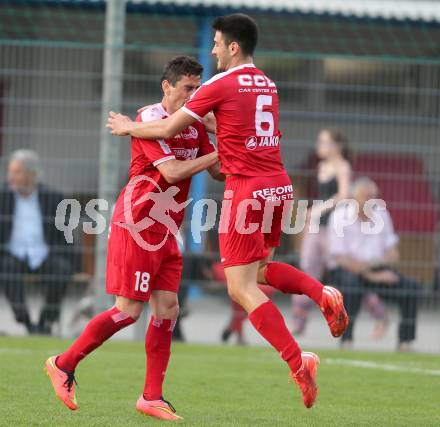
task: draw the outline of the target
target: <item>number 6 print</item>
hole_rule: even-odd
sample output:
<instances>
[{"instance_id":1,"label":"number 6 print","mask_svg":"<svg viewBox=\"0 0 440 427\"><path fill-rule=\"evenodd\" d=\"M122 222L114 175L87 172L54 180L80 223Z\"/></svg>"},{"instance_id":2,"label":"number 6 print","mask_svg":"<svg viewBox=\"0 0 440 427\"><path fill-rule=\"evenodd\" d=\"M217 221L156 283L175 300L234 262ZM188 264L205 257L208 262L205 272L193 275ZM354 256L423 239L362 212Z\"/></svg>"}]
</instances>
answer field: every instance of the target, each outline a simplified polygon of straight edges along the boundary
<instances>
[{"instance_id":1,"label":"number 6 print","mask_svg":"<svg viewBox=\"0 0 440 427\"><path fill-rule=\"evenodd\" d=\"M256 136L273 136L274 128L274 121L272 112L267 111L263 111L263 106L272 106L272 96L264 95L260 95L257 97L256 106L255 120ZM268 123L269 127L266 131L262 127L262 123Z\"/></svg>"}]
</instances>

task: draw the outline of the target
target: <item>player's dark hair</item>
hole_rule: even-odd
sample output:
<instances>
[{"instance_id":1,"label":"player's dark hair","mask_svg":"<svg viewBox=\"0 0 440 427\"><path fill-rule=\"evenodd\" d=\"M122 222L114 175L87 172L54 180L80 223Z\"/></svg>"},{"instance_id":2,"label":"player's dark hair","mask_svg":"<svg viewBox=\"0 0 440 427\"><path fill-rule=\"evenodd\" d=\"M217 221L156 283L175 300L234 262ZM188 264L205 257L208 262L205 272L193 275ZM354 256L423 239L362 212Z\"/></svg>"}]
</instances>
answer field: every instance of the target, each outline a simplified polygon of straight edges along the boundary
<instances>
[{"instance_id":1,"label":"player's dark hair","mask_svg":"<svg viewBox=\"0 0 440 427\"><path fill-rule=\"evenodd\" d=\"M213 23L213 29L222 33L223 36L227 45L234 41L240 45L242 51L245 56L252 56L256 47L258 39L258 28L256 23L250 16L239 13L217 17Z\"/></svg>"},{"instance_id":2,"label":"player's dark hair","mask_svg":"<svg viewBox=\"0 0 440 427\"><path fill-rule=\"evenodd\" d=\"M338 129L332 128L325 128L324 131L328 133L332 141L339 147L342 157L350 163L352 159L352 155L351 151L349 147L349 141L347 137L343 132Z\"/></svg>"},{"instance_id":3,"label":"player's dark hair","mask_svg":"<svg viewBox=\"0 0 440 427\"><path fill-rule=\"evenodd\" d=\"M161 79L161 83L166 79L173 87L184 76L201 76L203 71L203 67L195 58L188 56L177 56L172 59L165 65Z\"/></svg>"}]
</instances>

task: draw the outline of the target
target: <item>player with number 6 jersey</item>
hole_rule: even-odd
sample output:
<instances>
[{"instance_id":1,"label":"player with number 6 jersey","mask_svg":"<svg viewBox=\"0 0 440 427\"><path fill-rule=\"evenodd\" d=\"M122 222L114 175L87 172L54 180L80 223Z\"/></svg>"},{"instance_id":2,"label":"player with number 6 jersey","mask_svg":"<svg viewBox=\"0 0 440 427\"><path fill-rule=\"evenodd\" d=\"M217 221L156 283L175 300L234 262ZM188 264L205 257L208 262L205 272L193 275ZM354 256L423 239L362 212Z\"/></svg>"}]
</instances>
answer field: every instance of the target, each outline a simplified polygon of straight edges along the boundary
<instances>
[{"instance_id":1,"label":"player with number 6 jersey","mask_svg":"<svg viewBox=\"0 0 440 427\"><path fill-rule=\"evenodd\" d=\"M206 168L214 178L223 180L224 176L219 171L218 157L215 148L210 142L204 126L198 122L167 139L148 139L132 138L129 182L122 191L117 201L111 223L108 245L106 280L107 292L116 296L115 306L92 319L78 338L65 353L48 358L45 367L57 396L70 410L78 409L75 393L75 370L79 362L118 331L132 324L140 317L145 302L149 301L152 314L145 339L146 361L146 372L144 389L136 404L136 409L143 414L157 418L174 421L180 419L174 408L162 395L162 387L170 356L171 340L179 309L177 296L182 269L182 258L176 239L182 222L192 176ZM200 85L202 66L191 57L181 56L173 59L166 65L162 79L163 98L161 103L144 108L137 118L138 123L165 119L184 104Z\"/></svg>"},{"instance_id":2,"label":"player with number 6 jersey","mask_svg":"<svg viewBox=\"0 0 440 427\"><path fill-rule=\"evenodd\" d=\"M225 232L219 234L221 261L224 267L247 264L266 258L270 253L270 248L279 246L280 242L282 213L284 204L280 200L293 200L292 184L282 164L280 147L281 133L278 127L278 110L279 104L276 84L252 63L248 63L234 67L216 75L201 86L181 110L199 121L212 110L216 119L216 132L221 170L227 177L225 185L225 194L232 194L231 219L225 227ZM258 224L258 229L252 233L244 233L237 229L235 220L239 214L240 204L244 200L253 200L256 192L260 193L265 188L276 190L280 199L278 206L274 206L273 219L269 232L261 233L264 209L250 210L246 213L246 224ZM256 199L263 204L267 201L265 195L259 195ZM221 218L222 224L226 218Z\"/></svg>"},{"instance_id":3,"label":"player with number 6 jersey","mask_svg":"<svg viewBox=\"0 0 440 427\"><path fill-rule=\"evenodd\" d=\"M258 27L251 17L238 13L216 18L213 24L215 33L212 53L217 61L217 68L221 72L202 85L185 105L165 120L146 123L127 122L122 115L111 112L108 125L113 134L153 138L164 137L175 134L196 121L206 120L205 116L212 111L216 120L216 131L221 169L226 176L224 199L219 227L220 254L226 276L229 295L248 312L250 322L255 328L278 352L289 367L291 376L300 388L305 406L309 408L314 405L317 395L316 375L319 358L314 353L303 352L289 331L279 310L258 287L258 283L267 284L285 293L307 295L318 305L328 324L332 335L336 337L343 334L348 324L348 318L344 307L342 294L334 287L326 286L292 266L278 262L271 262L275 247L279 245L283 210L293 198L293 187L281 161L277 87L273 81L254 65L253 56L258 41Z\"/></svg>"},{"instance_id":4,"label":"player with number 6 jersey","mask_svg":"<svg viewBox=\"0 0 440 427\"><path fill-rule=\"evenodd\" d=\"M214 112L217 124L216 135L219 148L219 156L222 172L226 174L248 176L273 176L285 173L284 167L281 159L280 147L281 133L278 127L278 111L279 105L277 89L275 83L251 63L238 66L216 75L200 87L182 109L199 121L210 111Z\"/></svg>"}]
</instances>

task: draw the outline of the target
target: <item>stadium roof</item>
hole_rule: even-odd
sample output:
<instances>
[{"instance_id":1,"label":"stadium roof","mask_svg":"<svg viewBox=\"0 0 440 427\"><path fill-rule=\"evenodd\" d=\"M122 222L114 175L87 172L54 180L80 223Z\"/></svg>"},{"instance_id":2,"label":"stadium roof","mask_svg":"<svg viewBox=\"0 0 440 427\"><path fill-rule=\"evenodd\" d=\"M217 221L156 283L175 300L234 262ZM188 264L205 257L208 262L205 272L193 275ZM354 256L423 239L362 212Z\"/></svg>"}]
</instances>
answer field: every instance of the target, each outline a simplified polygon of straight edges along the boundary
<instances>
[{"instance_id":1,"label":"stadium roof","mask_svg":"<svg viewBox=\"0 0 440 427\"><path fill-rule=\"evenodd\" d=\"M201 6L205 8L213 7L228 8L240 8L294 12L318 14L331 14L347 16L353 16L361 18L379 18L405 20L405 19L427 21L436 21L440 22L440 2L437 0L389 0L202 0L131 0L130 2L136 4L148 3L151 4L173 4L179 6L184 6L186 5L194 7Z\"/></svg>"},{"instance_id":2,"label":"stadium roof","mask_svg":"<svg viewBox=\"0 0 440 427\"><path fill-rule=\"evenodd\" d=\"M160 11L170 11L170 9L178 9L180 13L184 13L186 8L187 13L192 13L196 10L203 13L227 13L232 10L255 11L268 11L295 14L337 16L349 18L393 20L403 21L407 20L423 22L440 23L440 0L126 0L129 6L136 8ZM40 4L97 6L101 7L109 0L0 0L0 4L21 4L36 5Z\"/></svg>"},{"instance_id":3,"label":"stadium roof","mask_svg":"<svg viewBox=\"0 0 440 427\"><path fill-rule=\"evenodd\" d=\"M349 5L364 6L378 3L372 0L344 1L345 9L335 9L343 3L338 0L327 0L323 10L317 8L323 1L313 0L293 0L296 7L290 7L291 2L284 0L263 0L245 0L128 0L127 5L125 44L134 47L155 46L181 50L199 48L201 28L210 27L202 17L208 18L237 11L243 11L257 18L260 29L259 52L282 53L300 55L335 55L340 56L432 61L438 62L440 58L440 15L433 9L440 9L440 1L434 5L427 1L412 1L411 15L398 12L397 8L393 9L395 15L385 14L391 4L407 5L408 1L382 0L382 14L367 16L362 8L352 14ZM105 0L0 0L0 43L32 43L37 42L83 44L96 47L102 45L105 23ZM424 7L429 4L433 7L430 15Z\"/></svg>"}]
</instances>

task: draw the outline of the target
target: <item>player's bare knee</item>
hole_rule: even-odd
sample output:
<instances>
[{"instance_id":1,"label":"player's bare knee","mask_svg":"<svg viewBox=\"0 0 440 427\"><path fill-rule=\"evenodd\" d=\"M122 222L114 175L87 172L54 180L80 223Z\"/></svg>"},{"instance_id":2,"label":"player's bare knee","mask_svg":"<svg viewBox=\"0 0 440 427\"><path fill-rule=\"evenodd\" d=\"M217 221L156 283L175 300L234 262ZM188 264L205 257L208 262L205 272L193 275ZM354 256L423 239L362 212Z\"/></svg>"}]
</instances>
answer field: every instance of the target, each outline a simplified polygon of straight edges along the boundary
<instances>
[{"instance_id":1,"label":"player's bare knee","mask_svg":"<svg viewBox=\"0 0 440 427\"><path fill-rule=\"evenodd\" d=\"M143 304L141 303L137 304L135 304L130 306L123 310L122 311L130 315L131 318L135 321L137 321L140 317L142 313L143 309Z\"/></svg>"},{"instance_id":2,"label":"player's bare knee","mask_svg":"<svg viewBox=\"0 0 440 427\"><path fill-rule=\"evenodd\" d=\"M159 318L168 319L177 319L177 318L179 314L179 306L177 302L176 304L160 308L157 315Z\"/></svg>"},{"instance_id":3,"label":"player's bare knee","mask_svg":"<svg viewBox=\"0 0 440 427\"><path fill-rule=\"evenodd\" d=\"M144 306L144 302L129 299L124 297L116 297L116 306L120 311L129 315L133 320L137 321L141 314Z\"/></svg>"},{"instance_id":4,"label":"player's bare knee","mask_svg":"<svg viewBox=\"0 0 440 427\"><path fill-rule=\"evenodd\" d=\"M135 321L137 321L140 317L140 313L136 313L138 312L134 313L126 313L131 315L129 316Z\"/></svg>"},{"instance_id":5,"label":"player's bare knee","mask_svg":"<svg viewBox=\"0 0 440 427\"><path fill-rule=\"evenodd\" d=\"M228 293L231 299L236 302L239 303L241 302L246 293L246 289L244 287L237 283L231 282L233 283L228 283Z\"/></svg>"},{"instance_id":6,"label":"player's bare knee","mask_svg":"<svg viewBox=\"0 0 440 427\"><path fill-rule=\"evenodd\" d=\"M234 288L233 287L228 285L228 289L227 287L229 297L234 301L237 302L237 295Z\"/></svg>"},{"instance_id":7,"label":"player's bare knee","mask_svg":"<svg viewBox=\"0 0 440 427\"><path fill-rule=\"evenodd\" d=\"M179 312L179 305L177 295L173 296L169 296L161 295L161 297L157 298L156 303L153 307L153 314L157 317L165 319L177 319Z\"/></svg>"}]
</instances>

